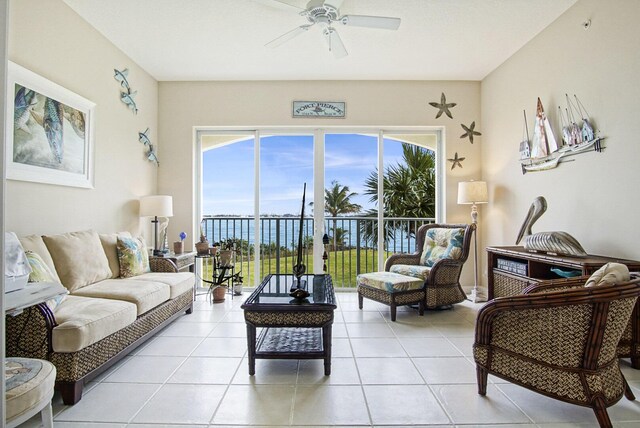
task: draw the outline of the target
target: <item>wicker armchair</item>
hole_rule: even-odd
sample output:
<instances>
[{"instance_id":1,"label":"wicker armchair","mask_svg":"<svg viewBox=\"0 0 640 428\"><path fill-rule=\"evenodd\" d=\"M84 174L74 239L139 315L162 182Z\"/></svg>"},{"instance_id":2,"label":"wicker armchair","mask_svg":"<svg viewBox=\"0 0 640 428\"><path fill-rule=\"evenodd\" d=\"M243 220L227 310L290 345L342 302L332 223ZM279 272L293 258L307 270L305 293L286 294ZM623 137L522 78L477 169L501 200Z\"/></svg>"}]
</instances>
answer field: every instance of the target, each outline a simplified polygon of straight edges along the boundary
<instances>
[{"instance_id":1,"label":"wicker armchair","mask_svg":"<svg viewBox=\"0 0 640 428\"><path fill-rule=\"evenodd\" d=\"M410 265L419 266L427 231L432 228L464 229L464 235L462 247L462 253L458 259L447 258L437 261L430 269L425 279L425 307L432 308L450 305L464 301L466 297L459 281L463 266L469 254L471 239L476 227L474 224L428 224L420 227L416 233L416 246L417 252L412 254L394 254L387 259L385 265L385 271L391 271L393 265Z\"/></svg>"},{"instance_id":2,"label":"wicker armchair","mask_svg":"<svg viewBox=\"0 0 640 428\"><path fill-rule=\"evenodd\" d=\"M623 394L631 401L635 398L621 372L617 362L616 348L631 315L640 292L640 278L626 283L586 288L579 288L493 299L479 311L476 326L474 349L479 395L485 395L489 373L544 395L566 402L592 408L601 427L612 427L606 409L620 400Z\"/></svg>"},{"instance_id":3,"label":"wicker armchair","mask_svg":"<svg viewBox=\"0 0 640 428\"><path fill-rule=\"evenodd\" d=\"M631 362L631 366L635 369L640 369L640 299L636 304L628 323L624 331L617 349L618 358L630 358ZM523 294L538 293L544 293L575 288L582 288L589 276L584 276L561 280L555 280L542 282L542 283L530 286L523 290ZM632 279L639 278L636 274Z\"/></svg>"}]
</instances>

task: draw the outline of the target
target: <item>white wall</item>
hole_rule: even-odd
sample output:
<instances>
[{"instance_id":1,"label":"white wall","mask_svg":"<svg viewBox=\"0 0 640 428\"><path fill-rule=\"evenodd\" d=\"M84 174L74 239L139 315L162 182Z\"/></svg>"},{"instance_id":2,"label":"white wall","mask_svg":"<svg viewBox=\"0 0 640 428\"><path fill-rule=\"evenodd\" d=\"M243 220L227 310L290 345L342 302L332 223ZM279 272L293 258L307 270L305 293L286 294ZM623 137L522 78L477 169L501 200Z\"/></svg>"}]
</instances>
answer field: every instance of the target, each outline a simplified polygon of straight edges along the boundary
<instances>
[{"instance_id":1,"label":"white wall","mask_svg":"<svg viewBox=\"0 0 640 428\"><path fill-rule=\"evenodd\" d=\"M5 0L0 0L0 41L0 83L0 99L5 99L6 95L6 87L7 41L8 15L8 2ZM0 187L0 198L3 202L0 208L0 249L4 255L5 206L4 202L5 184L4 149L0 153L0 169L2 172L2 184ZM4 368L5 348L5 320L3 315L0 319L0 361ZM3 404L0 408L0 421L5 421L6 408L5 403L5 386L4 382L0 386L0 395ZM0 278L1 291L0 295L0 307L4 314L4 273ZM4 108L0 108L0 132L4 135L6 125L5 120ZM4 256L0 261L0 272L4 272Z\"/></svg>"},{"instance_id":2,"label":"white wall","mask_svg":"<svg viewBox=\"0 0 640 428\"><path fill-rule=\"evenodd\" d=\"M162 149L159 176L159 191L174 196L174 216L170 222L169 236L174 236L181 230L195 230L192 167L195 162L193 126L254 126L314 126L321 127L344 126L446 126L446 158L452 158L455 152L466 158L462 168L450 169L450 163L446 162L447 222L469 222L470 206L457 206L457 182L480 177L479 148L483 138L478 136L474 145L458 137L464 132L460 124L468 125L474 120L481 133L479 82L423 81L259 81L254 82L159 82L159 125ZM347 114L345 119L292 119L291 114L292 100L321 100L346 101ZM439 102L442 91L446 94L448 102L457 102L457 106L452 108L453 120L443 115L435 120L437 110L427 104L432 101ZM470 262L463 276L463 284L468 287L474 283ZM252 174L252 170L238 172Z\"/></svg>"},{"instance_id":3,"label":"white wall","mask_svg":"<svg viewBox=\"0 0 640 428\"><path fill-rule=\"evenodd\" d=\"M492 200L483 217L484 245L513 245L519 228L531 203L540 194L547 199L549 207L546 214L535 224L533 231L567 231L579 240L587 252L640 260L638 223L640 203L637 187L640 183L640 147L638 135L640 96L640 56L638 50L640 43L640 2L633 0L600 1L596 0L581 0L483 80L481 85L483 142L482 147L483 178L489 183ZM523 127L522 110L526 108L531 131L537 96L541 98L547 113L556 127L558 122L556 115L558 105L565 106L564 93L577 94L605 139L606 149L600 154L593 152L574 157L575 161L566 163L553 170L522 175L518 159L518 144L521 140ZM581 24L589 18L592 22L591 28L584 30Z\"/></svg>"},{"instance_id":4,"label":"white wall","mask_svg":"<svg viewBox=\"0 0 640 428\"><path fill-rule=\"evenodd\" d=\"M90 228L103 232L126 230L137 232L141 221L138 216L138 197L156 192L157 167L146 160L144 147L138 140L138 132L150 126L152 142L158 142L157 121L158 89L156 81L60 0L20 0L11 2L8 59L96 103L95 164L95 190L84 189L8 180L5 197L7 229L22 234L50 234ZM137 91L138 114L134 115L119 99L119 84L113 78L113 68L130 68L129 80L133 89Z\"/></svg>"}]
</instances>

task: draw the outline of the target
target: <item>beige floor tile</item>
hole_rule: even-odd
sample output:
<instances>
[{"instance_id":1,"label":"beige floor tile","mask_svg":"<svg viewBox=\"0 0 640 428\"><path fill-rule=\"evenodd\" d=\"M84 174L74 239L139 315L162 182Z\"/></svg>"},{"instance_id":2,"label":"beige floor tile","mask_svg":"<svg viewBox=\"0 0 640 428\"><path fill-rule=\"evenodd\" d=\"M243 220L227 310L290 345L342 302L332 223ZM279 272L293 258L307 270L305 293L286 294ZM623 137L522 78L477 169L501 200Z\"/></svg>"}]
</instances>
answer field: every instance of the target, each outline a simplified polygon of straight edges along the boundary
<instances>
[{"instance_id":1,"label":"beige floor tile","mask_svg":"<svg viewBox=\"0 0 640 428\"><path fill-rule=\"evenodd\" d=\"M256 360L255 375L251 376L248 373L248 361L244 357L232 381L232 384L284 384L295 385L297 381L298 367L298 360L288 360L260 359Z\"/></svg>"},{"instance_id":2,"label":"beige floor tile","mask_svg":"<svg viewBox=\"0 0 640 428\"><path fill-rule=\"evenodd\" d=\"M211 337L227 337L246 338L246 323L219 323L210 333L208 336Z\"/></svg>"},{"instance_id":3,"label":"beige floor tile","mask_svg":"<svg viewBox=\"0 0 640 428\"><path fill-rule=\"evenodd\" d=\"M359 311L342 311L342 317L346 323L383 323L386 321L379 312Z\"/></svg>"},{"instance_id":4,"label":"beige floor tile","mask_svg":"<svg viewBox=\"0 0 640 428\"><path fill-rule=\"evenodd\" d=\"M449 424L450 420L432 393L426 385L398 385L376 386L364 386L364 390L371 417L374 425L385 424L392 424L405 426L419 424Z\"/></svg>"},{"instance_id":5,"label":"beige floor tile","mask_svg":"<svg viewBox=\"0 0 640 428\"><path fill-rule=\"evenodd\" d=\"M244 316L244 312L242 311L229 311L225 317L221 320L221 322L226 323L232 322L237 323L244 323L245 321Z\"/></svg>"},{"instance_id":6,"label":"beige floor tile","mask_svg":"<svg viewBox=\"0 0 640 428\"><path fill-rule=\"evenodd\" d=\"M469 357L473 357L473 349L474 337L448 337L447 339L464 355Z\"/></svg>"},{"instance_id":7,"label":"beige floor tile","mask_svg":"<svg viewBox=\"0 0 640 428\"><path fill-rule=\"evenodd\" d=\"M462 323L450 323L436 324L435 327L442 335L448 338L457 337L468 337L473 338L475 334L475 330L474 325L468 322Z\"/></svg>"},{"instance_id":8,"label":"beige floor tile","mask_svg":"<svg viewBox=\"0 0 640 428\"><path fill-rule=\"evenodd\" d=\"M399 319L395 322L390 322L389 325L393 332L398 337L412 337L416 338L433 337L442 337L440 331L435 328L433 324L426 322L407 322Z\"/></svg>"},{"instance_id":9,"label":"beige floor tile","mask_svg":"<svg viewBox=\"0 0 640 428\"><path fill-rule=\"evenodd\" d=\"M144 356L132 356L128 361L103 380L103 382L136 383L164 383L181 364L185 361L185 357Z\"/></svg>"},{"instance_id":10,"label":"beige floor tile","mask_svg":"<svg viewBox=\"0 0 640 428\"><path fill-rule=\"evenodd\" d=\"M408 357L397 338L356 338L354 339L350 339L354 354L356 358L371 357Z\"/></svg>"},{"instance_id":11,"label":"beige floor tile","mask_svg":"<svg viewBox=\"0 0 640 428\"><path fill-rule=\"evenodd\" d=\"M374 337L378 338L383 337L394 337L393 333L386 323L372 323L368 324L360 323L346 323L346 327L350 338L367 338Z\"/></svg>"},{"instance_id":12,"label":"beige floor tile","mask_svg":"<svg viewBox=\"0 0 640 428\"><path fill-rule=\"evenodd\" d=\"M155 392L159 389L161 385L143 384L130 384L104 383L98 385L82 397L78 403L69 407L55 417L55 421L71 421L125 423L129 421Z\"/></svg>"},{"instance_id":13,"label":"beige floor tile","mask_svg":"<svg viewBox=\"0 0 640 428\"><path fill-rule=\"evenodd\" d=\"M477 386L472 384L465 385L436 385L431 387L440 403L455 424L476 424L533 423L530 419L521 411L500 391L494 385L488 385L486 397L480 396L477 392Z\"/></svg>"},{"instance_id":14,"label":"beige floor tile","mask_svg":"<svg viewBox=\"0 0 640 428\"><path fill-rule=\"evenodd\" d=\"M202 342L193 352L192 356L207 357L241 357L247 352L247 340L243 338L205 338Z\"/></svg>"},{"instance_id":15,"label":"beige floor tile","mask_svg":"<svg viewBox=\"0 0 640 428\"><path fill-rule=\"evenodd\" d=\"M224 397L213 419L213 424L257 425L285 426L290 424L290 418L295 390L295 386L263 385L231 385Z\"/></svg>"},{"instance_id":16,"label":"beige floor tile","mask_svg":"<svg viewBox=\"0 0 640 428\"><path fill-rule=\"evenodd\" d=\"M155 337L135 355L160 356L188 356L200 343L204 339L195 337Z\"/></svg>"},{"instance_id":17,"label":"beige floor tile","mask_svg":"<svg viewBox=\"0 0 640 428\"><path fill-rule=\"evenodd\" d=\"M413 384L424 384L424 380L416 369L410 358L363 358L357 360L356 363L362 380L362 384L404 384L408 385Z\"/></svg>"},{"instance_id":18,"label":"beige floor tile","mask_svg":"<svg viewBox=\"0 0 640 428\"><path fill-rule=\"evenodd\" d=\"M349 339L343 338L332 338L332 358L340 358L353 357L353 353Z\"/></svg>"},{"instance_id":19,"label":"beige floor tile","mask_svg":"<svg viewBox=\"0 0 640 428\"><path fill-rule=\"evenodd\" d=\"M188 357L169 379L167 383L202 384L228 384L231 380L238 369L242 358L236 358L198 357Z\"/></svg>"},{"instance_id":20,"label":"beige floor tile","mask_svg":"<svg viewBox=\"0 0 640 428\"><path fill-rule=\"evenodd\" d=\"M401 337L398 339L410 357L447 357L462 356L461 352L452 344L447 339L440 337L415 338L411 337Z\"/></svg>"},{"instance_id":21,"label":"beige floor tile","mask_svg":"<svg viewBox=\"0 0 640 428\"><path fill-rule=\"evenodd\" d=\"M226 390L226 386L220 385L189 385L167 384L162 387L134 418L133 422L142 423L170 423L193 424L204 424L209 423L216 409Z\"/></svg>"},{"instance_id":22,"label":"beige floor tile","mask_svg":"<svg viewBox=\"0 0 640 428\"><path fill-rule=\"evenodd\" d=\"M160 332L159 336L167 336L190 337L206 337L213 330L217 323L208 322L188 323L176 323L171 324Z\"/></svg>"},{"instance_id":23,"label":"beige floor tile","mask_svg":"<svg viewBox=\"0 0 640 428\"><path fill-rule=\"evenodd\" d=\"M312 424L319 425L354 425L371 424L361 386L297 386L292 423L300 425Z\"/></svg>"},{"instance_id":24,"label":"beige floor tile","mask_svg":"<svg viewBox=\"0 0 640 428\"><path fill-rule=\"evenodd\" d=\"M416 366L428 384L462 384L466 383L473 384L477 383L475 366L468 361L465 357L443 357L421 358L414 358L413 360Z\"/></svg>"},{"instance_id":25,"label":"beige floor tile","mask_svg":"<svg viewBox=\"0 0 640 428\"><path fill-rule=\"evenodd\" d=\"M360 380L354 359L352 358L332 358L331 363L331 376L324 376L324 360L301 360L298 369L298 384L308 384L321 385L325 384L336 385L345 385L360 384Z\"/></svg>"},{"instance_id":26,"label":"beige floor tile","mask_svg":"<svg viewBox=\"0 0 640 428\"><path fill-rule=\"evenodd\" d=\"M332 338L347 338L348 334L346 329L346 325L343 323L334 323L332 326Z\"/></svg>"},{"instance_id":27,"label":"beige floor tile","mask_svg":"<svg viewBox=\"0 0 640 428\"><path fill-rule=\"evenodd\" d=\"M176 320L176 323L191 323L195 322L216 323L222 320L226 316L226 312L220 311L195 310L192 314L185 315Z\"/></svg>"}]
</instances>

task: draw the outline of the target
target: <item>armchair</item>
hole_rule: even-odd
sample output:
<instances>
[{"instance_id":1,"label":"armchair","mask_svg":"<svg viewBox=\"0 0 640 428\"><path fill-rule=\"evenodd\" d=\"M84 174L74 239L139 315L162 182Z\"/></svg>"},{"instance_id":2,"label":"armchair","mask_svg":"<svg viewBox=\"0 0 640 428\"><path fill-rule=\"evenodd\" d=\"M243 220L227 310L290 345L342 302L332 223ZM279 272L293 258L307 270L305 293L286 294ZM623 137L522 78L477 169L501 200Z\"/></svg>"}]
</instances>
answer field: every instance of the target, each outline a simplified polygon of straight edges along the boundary
<instances>
[{"instance_id":1,"label":"armchair","mask_svg":"<svg viewBox=\"0 0 640 428\"><path fill-rule=\"evenodd\" d=\"M640 278L623 283L593 287L570 288L571 281L563 281L558 286L570 289L494 299L488 303L479 311L476 326L474 349L479 395L485 395L489 373L544 395L566 402L592 408L601 427L612 427L606 409L620 400L623 394L631 401L635 398L617 363L616 349L631 315L640 292Z\"/></svg>"},{"instance_id":2,"label":"armchair","mask_svg":"<svg viewBox=\"0 0 640 428\"><path fill-rule=\"evenodd\" d=\"M472 235L476 228L475 224L428 224L420 227L416 233L416 246L417 252L412 254L394 254L387 259L385 265L385 271L421 278L425 281L425 307L432 308L454 304L461 302L466 299L466 295L462 289L459 280L463 266L468 257Z\"/></svg>"}]
</instances>

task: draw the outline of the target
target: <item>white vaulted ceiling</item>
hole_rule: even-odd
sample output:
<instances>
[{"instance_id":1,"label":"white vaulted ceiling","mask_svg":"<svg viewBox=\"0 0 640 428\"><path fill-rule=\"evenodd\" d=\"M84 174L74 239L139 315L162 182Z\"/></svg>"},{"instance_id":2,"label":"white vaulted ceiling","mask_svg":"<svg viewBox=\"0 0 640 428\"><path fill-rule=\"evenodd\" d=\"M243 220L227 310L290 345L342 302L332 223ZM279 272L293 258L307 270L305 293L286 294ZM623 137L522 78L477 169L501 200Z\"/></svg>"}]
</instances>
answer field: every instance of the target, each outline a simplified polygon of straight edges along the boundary
<instances>
[{"instance_id":1,"label":"white vaulted ceiling","mask_svg":"<svg viewBox=\"0 0 640 428\"><path fill-rule=\"evenodd\" d=\"M342 14L374 15L400 17L402 22L398 31L378 30L335 25L349 53L345 59L335 59L322 38L319 28L314 28L276 49L264 47L267 42L296 27L307 23L305 18L289 11L269 6L255 0L63 0L75 11L159 81L183 80L481 80L570 7L577 0L344 0L341 10ZM305 7L307 0L285 0L300 7Z\"/></svg>"}]
</instances>

